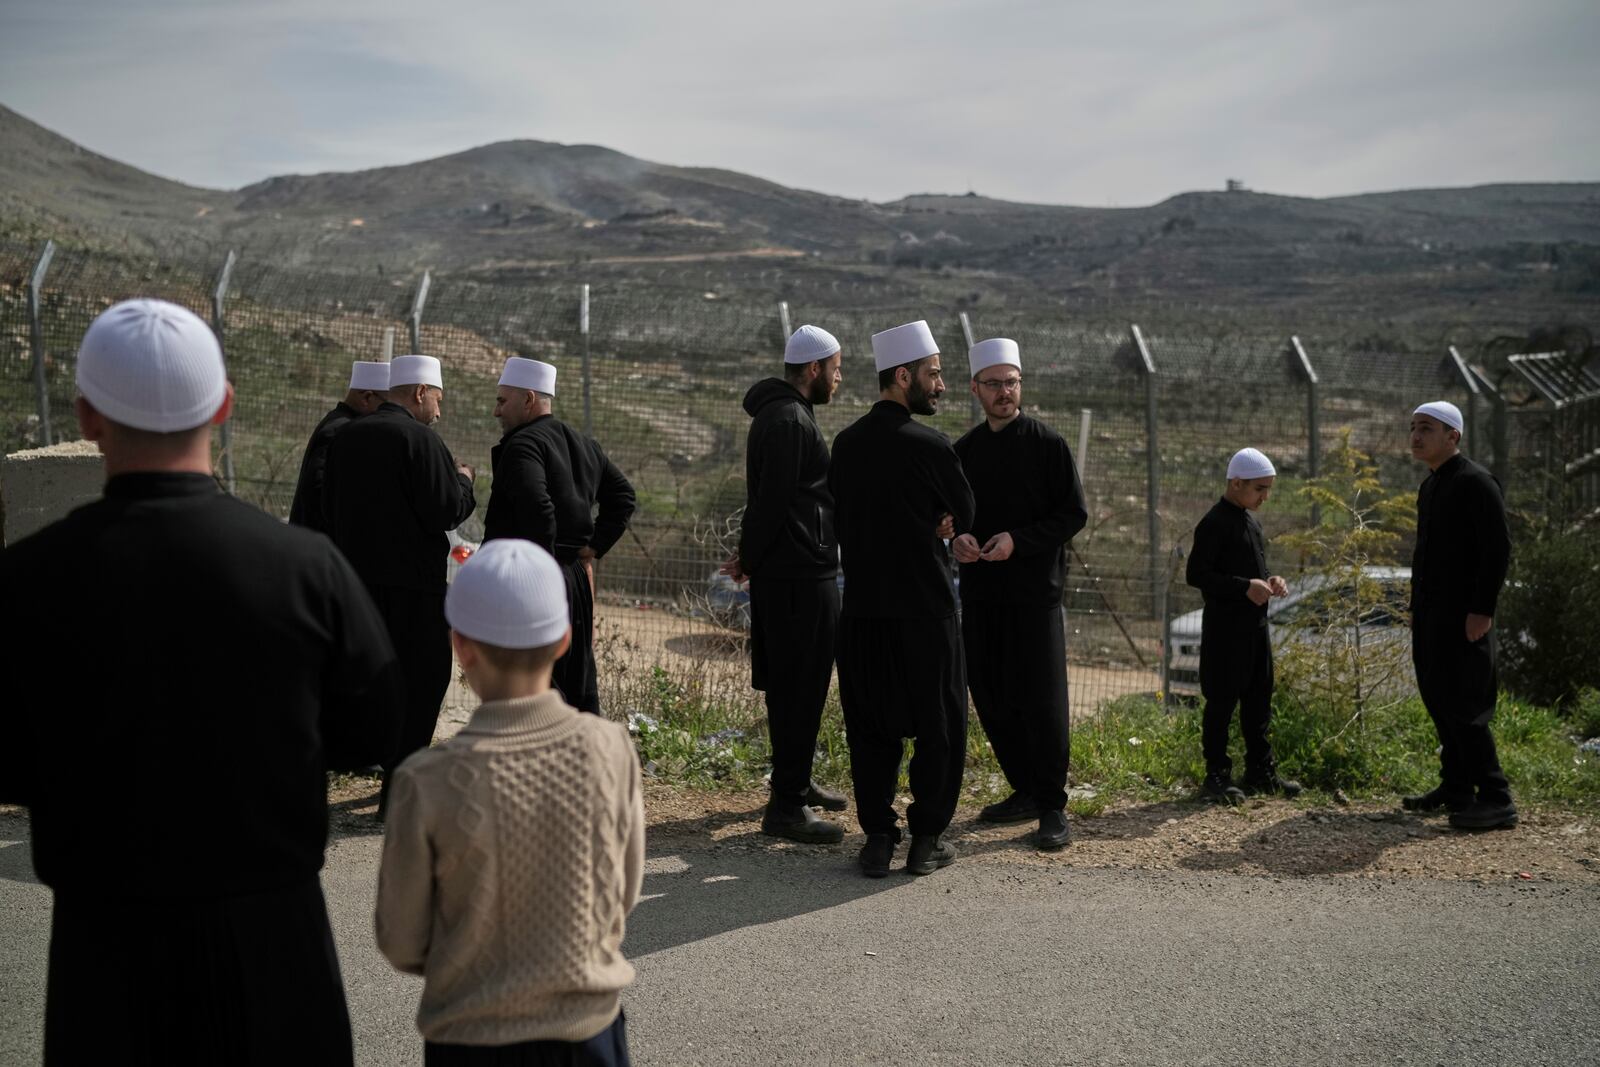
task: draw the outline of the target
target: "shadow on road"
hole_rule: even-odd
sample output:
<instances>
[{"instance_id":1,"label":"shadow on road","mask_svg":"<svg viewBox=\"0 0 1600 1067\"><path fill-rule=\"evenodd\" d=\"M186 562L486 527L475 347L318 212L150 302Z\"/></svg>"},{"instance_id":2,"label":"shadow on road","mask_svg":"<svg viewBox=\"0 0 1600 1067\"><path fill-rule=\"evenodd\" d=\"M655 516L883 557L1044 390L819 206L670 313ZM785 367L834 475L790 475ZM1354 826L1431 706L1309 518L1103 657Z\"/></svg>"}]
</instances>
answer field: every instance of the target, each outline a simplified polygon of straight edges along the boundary
<instances>
[{"instance_id":1,"label":"shadow on road","mask_svg":"<svg viewBox=\"0 0 1600 1067\"><path fill-rule=\"evenodd\" d=\"M1163 826L1215 810L1212 805L1194 799L1162 802L1112 811L1091 817L1070 817L1070 825L1076 841L1132 840L1153 836ZM1007 825L995 825L979 821L975 816L958 815L948 831L964 855L974 856L1032 847L1036 822Z\"/></svg>"},{"instance_id":2,"label":"shadow on road","mask_svg":"<svg viewBox=\"0 0 1600 1067\"><path fill-rule=\"evenodd\" d=\"M1418 818L1398 813L1371 813L1312 811L1266 826L1241 840L1236 848L1208 851L1185 857L1179 864L1187 869L1205 871L1233 871L1253 865L1275 874L1298 876L1351 873L1369 867L1388 850L1447 833L1437 829Z\"/></svg>"}]
</instances>

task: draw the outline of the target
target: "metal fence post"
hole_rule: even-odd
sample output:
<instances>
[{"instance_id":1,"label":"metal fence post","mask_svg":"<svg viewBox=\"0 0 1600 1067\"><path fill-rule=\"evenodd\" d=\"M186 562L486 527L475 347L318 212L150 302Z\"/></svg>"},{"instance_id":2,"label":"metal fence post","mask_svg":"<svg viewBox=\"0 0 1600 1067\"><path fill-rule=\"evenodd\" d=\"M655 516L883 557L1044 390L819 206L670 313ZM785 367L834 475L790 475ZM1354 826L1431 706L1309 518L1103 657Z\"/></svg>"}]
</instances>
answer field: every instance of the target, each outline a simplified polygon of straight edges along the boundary
<instances>
[{"instance_id":1,"label":"metal fence post","mask_svg":"<svg viewBox=\"0 0 1600 1067\"><path fill-rule=\"evenodd\" d=\"M382 362L389 362L393 360L394 350L395 330L392 326L384 329L382 348Z\"/></svg>"},{"instance_id":2,"label":"metal fence post","mask_svg":"<svg viewBox=\"0 0 1600 1067\"><path fill-rule=\"evenodd\" d=\"M40 421L39 442L43 447L53 444L45 368L45 350L42 330L40 293L43 281L56 250L53 240L47 240L30 278L28 301L35 395L38 415Z\"/></svg>"},{"instance_id":3,"label":"metal fence post","mask_svg":"<svg viewBox=\"0 0 1600 1067\"><path fill-rule=\"evenodd\" d=\"M413 304L409 316L411 354L421 354L420 330L426 302L431 284L431 276L429 271L425 270L414 296Z\"/></svg>"},{"instance_id":4,"label":"metal fence post","mask_svg":"<svg viewBox=\"0 0 1600 1067\"><path fill-rule=\"evenodd\" d=\"M1508 443L1508 422L1507 405L1499 390L1483 375L1468 365L1467 370L1478 383L1481 394L1486 397L1490 405L1492 422L1491 430L1493 458L1491 470L1503 486L1507 484L1510 462Z\"/></svg>"},{"instance_id":5,"label":"metal fence post","mask_svg":"<svg viewBox=\"0 0 1600 1067\"><path fill-rule=\"evenodd\" d=\"M1477 448L1476 425L1476 407L1478 398L1482 395L1475 374L1471 371L1455 346L1448 346L1448 361L1467 389L1467 401L1464 416L1465 438L1473 448Z\"/></svg>"},{"instance_id":6,"label":"metal fence post","mask_svg":"<svg viewBox=\"0 0 1600 1067\"><path fill-rule=\"evenodd\" d=\"M970 367L970 352L974 344L974 337L968 313L963 311L959 313L958 317L962 330L968 354L969 365ZM969 411L972 422L975 423L983 417L982 407L976 394L971 394L969 385Z\"/></svg>"},{"instance_id":7,"label":"metal fence post","mask_svg":"<svg viewBox=\"0 0 1600 1067\"><path fill-rule=\"evenodd\" d=\"M1290 335L1290 345L1294 364L1307 384L1308 444L1308 478L1315 479L1320 475L1320 419L1319 390L1320 380L1298 335ZM1313 501L1309 523L1314 527L1320 524L1320 505Z\"/></svg>"},{"instance_id":8,"label":"metal fence post","mask_svg":"<svg viewBox=\"0 0 1600 1067\"><path fill-rule=\"evenodd\" d=\"M1080 419L1078 437L1078 447L1075 458L1080 485L1086 485L1086 459L1089 443L1092 409L1080 409Z\"/></svg>"},{"instance_id":9,"label":"metal fence post","mask_svg":"<svg viewBox=\"0 0 1600 1067\"><path fill-rule=\"evenodd\" d=\"M224 306L231 275L237 261L236 252L230 250L220 271L212 297L212 327L223 355L226 368L226 355ZM235 465L232 444L232 433L233 419L224 420L221 426L221 454L224 482L229 494L236 495Z\"/></svg>"},{"instance_id":10,"label":"metal fence post","mask_svg":"<svg viewBox=\"0 0 1600 1067\"><path fill-rule=\"evenodd\" d=\"M792 335L793 331L791 324L789 305L787 301L779 300L778 307L781 328L786 342Z\"/></svg>"},{"instance_id":11,"label":"metal fence post","mask_svg":"<svg viewBox=\"0 0 1600 1067\"><path fill-rule=\"evenodd\" d=\"M588 282L580 285L579 329L582 340L582 381L583 423L585 435L592 437L594 432L592 408L592 374L590 352L590 287Z\"/></svg>"},{"instance_id":12,"label":"metal fence post","mask_svg":"<svg viewBox=\"0 0 1600 1067\"><path fill-rule=\"evenodd\" d=\"M1161 593L1159 491L1160 464L1158 437L1157 370L1147 344L1139 327L1135 324L1130 326L1130 333L1139 358L1138 368L1144 376L1146 399L1147 466L1148 571L1151 588L1151 610L1153 616L1161 611Z\"/></svg>"}]
</instances>

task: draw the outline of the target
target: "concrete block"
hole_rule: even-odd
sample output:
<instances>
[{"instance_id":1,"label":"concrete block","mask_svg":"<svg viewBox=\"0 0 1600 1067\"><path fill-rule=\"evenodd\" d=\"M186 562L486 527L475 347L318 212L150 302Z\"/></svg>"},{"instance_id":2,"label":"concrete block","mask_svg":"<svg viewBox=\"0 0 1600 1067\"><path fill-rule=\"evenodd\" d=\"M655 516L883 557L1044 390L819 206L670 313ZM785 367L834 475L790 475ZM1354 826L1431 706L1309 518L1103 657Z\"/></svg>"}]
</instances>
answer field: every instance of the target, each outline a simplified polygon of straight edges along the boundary
<instances>
[{"instance_id":1,"label":"concrete block","mask_svg":"<svg viewBox=\"0 0 1600 1067\"><path fill-rule=\"evenodd\" d=\"M102 494L105 479L103 460L93 442L73 441L48 447L7 454L0 463L0 513L3 517L3 543L9 544L63 517L75 508L99 498Z\"/></svg>"}]
</instances>

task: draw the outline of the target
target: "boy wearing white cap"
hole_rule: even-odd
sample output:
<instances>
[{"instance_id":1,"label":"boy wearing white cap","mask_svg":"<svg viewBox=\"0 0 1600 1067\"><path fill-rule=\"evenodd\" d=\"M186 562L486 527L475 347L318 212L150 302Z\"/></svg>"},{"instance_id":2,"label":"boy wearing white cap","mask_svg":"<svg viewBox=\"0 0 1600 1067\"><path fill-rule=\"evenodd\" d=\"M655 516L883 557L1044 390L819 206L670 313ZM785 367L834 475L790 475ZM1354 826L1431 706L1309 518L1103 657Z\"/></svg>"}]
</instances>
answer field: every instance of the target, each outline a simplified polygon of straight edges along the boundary
<instances>
[{"instance_id":1,"label":"boy wearing white cap","mask_svg":"<svg viewBox=\"0 0 1600 1067\"><path fill-rule=\"evenodd\" d=\"M941 838L954 815L965 761L967 695L964 662L949 560L937 527L949 515L953 536L971 529L975 498L946 436L911 419L913 414L934 414L944 387L939 351L925 320L874 334L872 342L881 398L865 415L837 435L828 474L845 581L837 647L839 683L850 751L858 820L868 837L858 859L865 875L880 878L888 872L900 834L894 802L905 737L916 739L908 774L913 801L905 815L912 837L905 870L928 875L955 860L955 849Z\"/></svg>"},{"instance_id":2,"label":"boy wearing white cap","mask_svg":"<svg viewBox=\"0 0 1600 1067\"><path fill-rule=\"evenodd\" d=\"M1226 491L1196 527L1186 569L1186 583L1201 590L1204 598L1200 671L1203 700L1202 743L1206 769L1202 790L1210 798L1236 804L1248 793L1276 793L1292 797L1301 791L1300 783L1279 777L1268 735L1274 679L1267 606L1270 599L1287 595L1287 583L1267 569L1263 531L1254 514L1269 497L1277 473L1267 456L1252 447L1237 451L1228 463ZM1228 738L1235 705L1238 709L1246 751L1246 771L1240 787L1232 782Z\"/></svg>"},{"instance_id":3,"label":"boy wearing white cap","mask_svg":"<svg viewBox=\"0 0 1600 1067\"><path fill-rule=\"evenodd\" d=\"M1065 813L1070 744L1064 612L1065 546L1087 522L1087 509L1071 450L1059 433L1021 411L1022 379L1019 346L1008 338L981 341L969 350L970 386L986 417L953 445L977 500L972 530L952 541L952 552L961 564L962 632L969 686L974 706L1012 791L1008 798L984 808L980 818L999 823L1039 821L1034 843L1043 850L1061 849L1071 841Z\"/></svg>"},{"instance_id":4,"label":"boy wearing white cap","mask_svg":"<svg viewBox=\"0 0 1600 1067\"><path fill-rule=\"evenodd\" d=\"M593 566L622 538L636 505L632 485L593 439L583 435L552 414L557 372L552 364L521 357L509 357L499 381L493 413L504 434L491 453L493 485L485 516L485 541L509 537L531 540L552 554L563 567L573 634L569 650L554 667L553 682L570 704L585 712L601 713L593 651Z\"/></svg>"},{"instance_id":5,"label":"boy wearing white cap","mask_svg":"<svg viewBox=\"0 0 1600 1067\"><path fill-rule=\"evenodd\" d=\"M0 642L19 669L0 708L0 800L30 808L34 869L54 894L44 1026L45 1063L352 1063L352 1040L340 973L319 879L327 837L326 770L358 768L389 757L399 734L397 667L383 624L352 568L325 538L288 526L221 492L212 473L211 428L229 417L233 396L212 329L192 312L160 300L130 300L109 308L89 327L77 355L79 428L105 455L105 496L0 552L0 586L13 609L0 616ZM136 832L119 823L131 812L141 816ZM204 776L204 802L193 795L197 774Z\"/></svg>"},{"instance_id":6,"label":"boy wearing white cap","mask_svg":"<svg viewBox=\"0 0 1600 1067\"><path fill-rule=\"evenodd\" d=\"M1459 408L1444 400L1419 405L1410 419L1410 445L1413 456L1431 468L1418 493L1418 522L1412 569L1412 642L1419 692L1436 728L1441 747L1441 785L1425 794L1402 798L1405 809L1421 811L1449 810L1451 826L1477 831L1515 826L1518 818L1489 727L1498 696L1493 615L1509 564L1510 541L1502 489L1491 473L1459 453L1463 422Z\"/></svg>"},{"instance_id":7,"label":"boy wearing white cap","mask_svg":"<svg viewBox=\"0 0 1600 1067\"><path fill-rule=\"evenodd\" d=\"M832 677L839 610L838 547L834 532L834 501L827 484L830 452L815 419L813 405L828 404L841 382L842 348L832 334L814 325L801 325L786 342L783 377L764 378L749 389L742 404L751 418L746 457L747 497L737 555L723 567L723 572L750 583L752 687L764 693L771 749L771 796L761 823L765 834L811 843L838 843L844 828L820 817L812 807L844 811L847 798L812 781L811 772L823 710Z\"/></svg>"},{"instance_id":8,"label":"boy wearing white cap","mask_svg":"<svg viewBox=\"0 0 1600 1067\"><path fill-rule=\"evenodd\" d=\"M472 514L475 506L472 468L457 463L431 425L440 417L443 393L440 360L423 354L396 357L389 365L389 389L375 413L347 424L330 442L321 501L330 536L361 577L384 619L401 664L405 686L405 724L398 753L384 768L390 770L409 753L430 744L451 670L450 646L443 611L449 541L446 534ZM379 802L379 819L385 814L388 789L386 778Z\"/></svg>"},{"instance_id":9,"label":"boy wearing white cap","mask_svg":"<svg viewBox=\"0 0 1600 1067\"><path fill-rule=\"evenodd\" d=\"M555 558L526 540L501 539L486 543L460 568L444 602L455 653L471 687L483 700L461 732L439 746L415 753L394 772L374 916L378 946L396 969L425 977L417 1018L429 1064L627 1064L628 1054L620 994L636 973L621 951L627 915L638 901L642 884L645 828L639 763L625 726L577 712L551 686L551 669L570 641L565 579Z\"/></svg>"},{"instance_id":10,"label":"boy wearing white cap","mask_svg":"<svg viewBox=\"0 0 1600 1067\"><path fill-rule=\"evenodd\" d=\"M355 361L346 395L316 426L305 449L289 514L289 523L327 533L327 523L322 512L321 495L324 481L327 449L333 437L350 422L376 410L388 389L389 365L385 362Z\"/></svg>"}]
</instances>

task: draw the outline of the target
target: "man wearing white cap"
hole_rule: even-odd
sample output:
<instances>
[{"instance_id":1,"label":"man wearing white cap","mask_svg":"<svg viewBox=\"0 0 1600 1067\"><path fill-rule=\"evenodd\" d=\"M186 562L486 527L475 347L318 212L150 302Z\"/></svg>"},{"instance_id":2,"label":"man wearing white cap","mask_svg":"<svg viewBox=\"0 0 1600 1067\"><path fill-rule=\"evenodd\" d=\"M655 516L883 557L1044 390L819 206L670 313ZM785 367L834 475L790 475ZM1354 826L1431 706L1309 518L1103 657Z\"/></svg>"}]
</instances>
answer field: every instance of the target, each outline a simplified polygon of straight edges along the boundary
<instances>
[{"instance_id":1,"label":"man wearing white cap","mask_svg":"<svg viewBox=\"0 0 1600 1067\"><path fill-rule=\"evenodd\" d=\"M493 483L485 518L485 540L523 538L541 546L563 566L573 633L570 649L554 667L554 682L569 704L585 712L601 713L593 648L594 610L593 566L623 535L636 505L632 485L593 439L585 436L552 415L557 369L546 362L511 356L499 381L493 413L504 434L491 453Z\"/></svg>"},{"instance_id":2,"label":"man wearing white cap","mask_svg":"<svg viewBox=\"0 0 1600 1067\"><path fill-rule=\"evenodd\" d=\"M323 516L321 497L325 472L327 448L334 436L354 419L371 414L381 404L388 389L389 364L385 362L356 361L352 365L352 371L346 396L316 425L305 450L289 515L289 522L327 533L327 524Z\"/></svg>"},{"instance_id":3,"label":"man wearing white cap","mask_svg":"<svg viewBox=\"0 0 1600 1067\"><path fill-rule=\"evenodd\" d=\"M951 516L954 535L970 530L975 500L958 459L944 435L911 419L912 414L933 415L944 387L939 351L925 320L874 334L872 344L881 400L836 437L827 481L837 506L836 525L845 579L837 652L840 689L851 757L858 818L868 837L858 859L866 876L886 875L900 834L894 802L905 737L916 739L908 773L913 801L905 815L912 838L905 869L927 875L954 861L956 851L941 838L955 812L965 760L967 694L963 654L948 556L937 528L943 516Z\"/></svg>"},{"instance_id":4,"label":"man wearing white cap","mask_svg":"<svg viewBox=\"0 0 1600 1067\"><path fill-rule=\"evenodd\" d=\"M472 468L457 463L431 426L440 416L443 391L439 359L424 355L405 355L391 361L387 396L373 414L347 424L329 445L322 506L331 537L361 577L385 621L400 662L405 684L405 724L399 748L387 772L409 753L430 744L451 670L451 654L443 610L449 542L446 534L472 514L475 506ZM383 818L388 792L387 777L379 802L379 817Z\"/></svg>"},{"instance_id":5,"label":"man wearing white cap","mask_svg":"<svg viewBox=\"0 0 1600 1067\"><path fill-rule=\"evenodd\" d=\"M1418 522L1412 569L1412 641L1419 692L1436 728L1441 747L1441 785L1425 794L1403 798L1404 808L1420 811L1449 810L1451 826L1477 831L1514 826L1518 818L1489 727L1498 696L1493 616L1510 560L1510 541L1502 489L1491 473L1459 453L1463 422L1459 408L1444 400L1419 405L1410 419L1410 445L1413 456L1431 469L1418 494Z\"/></svg>"},{"instance_id":6,"label":"man wearing white cap","mask_svg":"<svg viewBox=\"0 0 1600 1067\"><path fill-rule=\"evenodd\" d=\"M378 947L397 969L425 978L417 1017L427 1064L625 1064L629 1062L620 992L636 974L622 951L627 915L639 900L643 876L645 825L639 762L625 726L574 710L551 685L551 670L570 638L565 576L551 555L526 540L505 538L485 543L459 570L444 602L455 652L470 686L483 701L460 732L438 747L417 752L396 770L379 877L375 918Z\"/></svg>"},{"instance_id":7,"label":"man wearing white cap","mask_svg":"<svg viewBox=\"0 0 1600 1067\"><path fill-rule=\"evenodd\" d=\"M44 1027L45 1063L352 1063L351 1030L319 879L327 835L326 773L389 758L398 737L396 664L381 620L353 571L327 539L283 524L221 492L212 473L211 428L229 417L233 400L216 337L193 312L158 300L130 300L102 312L83 337L76 366L78 426L105 456L105 496L0 552L0 584L8 601L0 641L18 667L0 711L0 800L30 808L34 869L54 895Z\"/></svg>"},{"instance_id":8,"label":"man wearing white cap","mask_svg":"<svg viewBox=\"0 0 1600 1067\"><path fill-rule=\"evenodd\" d=\"M766 378L749 388L743 407L752 418L746 453L747 497L737 554L722 570L750 582L752 687L764 692L772 756L771 796L762 820L763 833L810 843L838 843L844 828L821 818L812 806L844 811L846 797L812 781L811 771L823 709L832 677L840 599L837 582L838 548L834 533L834 501L827 484L829 451L814 416L814 405L828 404L841 382L841 348L834 336L817 326L801 325L786 342L783 377Z\"/></svg>"},{"instance_id":9,"label":"man wearing white cap","mask_svg":"<svg viewBox=\"0 0 1600 1067\"><path fill-rule=\"evenodd\" d=\"M1274 674L1266 607L1271 599L1288 595L1287 583L1267 568L1263 531L1253 513L1265 503L1275 482L1276 468L1260 450L1245 447L1234 454L1228 463L1226 492L1195 527L1185 580L1203 593L1200 677L1204 707L1202 715L1202 746L1207 772L1201 789L1207 797L1233 804L1254 793L1275 793L1293 797L1301 791L1300 783L1279 776L1269 737ZM1228 740L1235 705L1238 709L1246 753L1246 772L1239 786L1233 783Z\"/></svg>"},{"instance_id":10,"label":"man wearing white cap","mask_svg":"<svg viewBox=\"0 0 1600 1067\"><path fill-rule=\"evenodd\" d=\"M1087 522L1087 510L1074 459L1065 440L1044 423L1023 413L1020 352L1015 340L999 338L978 342L969 352L971 388L986 416L954 445L977 501L973 529L952 541L952 552L961 564L962 631L970 692L981 722L1013 793L982 811L984 821L1007 823L1039 820L1035 843L1043 850L1061 849L1071 841L1065 813L1070 744L1064 615L1065 545Z\"/></svg>"}]
</instances>

